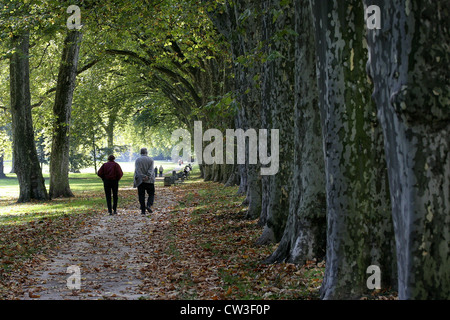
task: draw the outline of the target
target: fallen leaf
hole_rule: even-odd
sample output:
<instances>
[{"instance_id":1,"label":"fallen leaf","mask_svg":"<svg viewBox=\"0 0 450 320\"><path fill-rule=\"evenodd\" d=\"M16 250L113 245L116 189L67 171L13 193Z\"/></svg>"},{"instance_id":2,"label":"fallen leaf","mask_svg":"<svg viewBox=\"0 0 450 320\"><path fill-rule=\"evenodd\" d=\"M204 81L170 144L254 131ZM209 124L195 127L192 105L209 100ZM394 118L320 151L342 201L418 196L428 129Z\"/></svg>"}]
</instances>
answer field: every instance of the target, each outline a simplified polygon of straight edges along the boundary
<instances>
[{"instance_id":1,"label":"fallen leaf","mask_svg":"<svg viewBox=\"0 0 450 320\"><path fill-rule=\"evenodd\" d=\"M32 298L40 298L40 295L38 295L32 294L34 293L30 291L29 293L29 297Z\"/></svg>"}]
</instances>

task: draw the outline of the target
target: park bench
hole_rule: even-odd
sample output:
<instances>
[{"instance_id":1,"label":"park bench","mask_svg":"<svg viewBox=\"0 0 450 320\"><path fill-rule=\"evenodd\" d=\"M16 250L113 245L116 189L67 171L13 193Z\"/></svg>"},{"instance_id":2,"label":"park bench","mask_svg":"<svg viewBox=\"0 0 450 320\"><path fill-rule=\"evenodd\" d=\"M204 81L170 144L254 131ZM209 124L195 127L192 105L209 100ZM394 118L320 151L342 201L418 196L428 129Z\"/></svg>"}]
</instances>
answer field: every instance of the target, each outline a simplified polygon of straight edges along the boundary
<instances>
[{"instance_id":1,"label":"park bench","mask_svg":"<svg viewBox=\"0 0 450 320\"><path fill-rule=\"evenodd\" d=\"M177 184L183 183L186 177L185 173L181 171L177 173L178 172L174 171L172 172L172 176L168 176L164 177L164 186L169 186Z\"/></svg>"},{"instance_id":2,"label":"park bench","mask_svg":"<svg viewBox=\"0 0 450 320\"><path fill-rule=\"evenodd\" d=\"M180 171L181 172L176 173L176 177L174 182L175 184L178 183L183 183L185 179L185 173Z\"/></svg>"},{"instance_id":3,"label":"park bench","mask_svg":"<svg viewBox=\"0 0 450 320\"><path fill-rule=\"evenodd\" d=\"M193 165L189 164L183 169L185 170L177 172L176 171L172 171L172 176L168 176L164 177L164 186L171 186L171 185L183 183L185 179L188 179L191 169L192 171L192 166Z\"/></svg>"}]
</instances>

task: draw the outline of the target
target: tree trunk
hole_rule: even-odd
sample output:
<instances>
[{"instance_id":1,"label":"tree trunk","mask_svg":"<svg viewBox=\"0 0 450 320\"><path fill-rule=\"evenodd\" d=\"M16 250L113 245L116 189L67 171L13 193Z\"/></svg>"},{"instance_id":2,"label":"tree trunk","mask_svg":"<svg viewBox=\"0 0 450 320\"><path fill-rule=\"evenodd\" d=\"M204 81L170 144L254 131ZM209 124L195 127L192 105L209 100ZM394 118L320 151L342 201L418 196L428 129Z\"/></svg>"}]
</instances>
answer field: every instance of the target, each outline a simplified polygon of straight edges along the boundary
<instances>
[{"instance_id":1,"label":"tree trunk","mask_svg":"<svg viewBox=\"0 0 450 320\"><path fill-rule=\"evenodd\" d=\"M421 0L410 2L405 6L404 1L394 0L388 1L374 0L369 5L378 5L381 9L381 30L368 30L368 38L370 57L369 65L375 88L374 94L384 134L391 195L393 202L392 211L395 228L398 268L398 293L400 299L450 299L450 289L449 229L450 223L450 127L449 52L448 48L450 35L448 2L443 0L429 1Z\"/></svg>"},{"instance_id":2,"label":"tree trunk","mask_svg":"<svg viewBox=\"0 0 450 320\"><path fill-rule=\"evenodd\" d=\"M215 163L214 162L213 167L212 181L216 182L220 182L221 166L220 164Z\"/></svg>"},{"instance_id":3,"label":"tree trunk","mask_svg":"<svg viewBox=\"0 0 450 320\"><path fill-rule=\"evenodd\" d=\"M239 182L240 176L238 170L238 166L235 164L234 163L231 167L230 175L228 179L225 184L225 187L234 186L238 186L240 182L240 180Z\"/></svg>"},{"instance_id":4,"label":"tree trunk","mask_svg":"<svg viewBox=\"0 0 450 320\"><path fill-rule=\"evenodd\" d=\"M0 179L2 179L6 178L6 176L4 172L4 155L2 154L0 154Z\"/></svg>"},{"instance_id":5,"label":"tree trunk","mask_svg":"<svg viewBox=\"0 0 450 320\"><path fill-rule=\"evenodd\" d=\"M261 227L265 226L268 218L268 211L270 199L270 192L271 188L270 181L270 176L265 175L261 177L261 211L259 219L258 224ZM261 124L262 128L272 128L272 121L270 105L265 101L268 101L268 92L262 90L261 95L262 106L261 107ZM263 39L267 39L266 34L267 30L263 30ZM268 130L268 146L270 142L270 130ZM264 50L267 51L267 49Z\"/></svg>"},{"instance_id":6,"label":"tree trunk","mask_svg":"<svg viewBox=\"0 0 450 320\"><path fill-rule=\"evenodd\" d=\"M382 286L389 287L390 279L393 274L393 228L390 213L390 207L381 131L376 118L375 107L371 100L372 87L368 81L365 69L367 58L367 52L364 48L364 12L362 2L358 0L351 0L344 2L311 0L315 21L318 68L319 100L324 143L327 204L327 237L326 270L321 289L322 299L350 299L357 298L368 292L367 283L367 268L371 265L379 266L384 276Z\"/></svg>"},{"instance_id":7,"label":"tree trunk","mask_svg":"<svg viewBox=\"0 0 450 320\"><path fill-rule=\"evenodd\" d=\"M240 182L238 190L236 195L243 195L247 194L248 186L247 164L237 164L239 170L240 178ZM241 101L236 117L236 129L241 129L246 130L247 126L246 123L246 119L244 115L244 110L245 106ZM240 74L242 68L241 66L237 66L235 73ZM239 87L239 77L236 77L237 84L236 87ZM237 95L240 97L240 93L238 91ZM237 160L237 154L234 159Z\"/></svg>"},{"instance_id":8,"label":"tree trunk","mask_svg":"<svg viewBox=\"0 0 450 320\"><path fill-rule=\"evenodd\" d=\"M118 111L114 109L110 109L109 112L108 117L108 121L106 125L104 127L107 137L107 147L110 153L114 153L114 132L115 124L117 120L117 113Z\"/></svg>"},{"instance_id":9,"label":"tree trunk","mask_svg":"<svg viewBox=\"0 0 450 320\"><path fill-rule=\"evenodd\" d=\"M199 164L200 174L200 178L204 179L205 177L205 165L203 164Z\"/></svg>"},{"instance_id":10,"label":"tree trunk","mask_svg":"<svg viewBox=\"0 0 450 320\"><path fill-rule=\"evenodd\" d=\"M113 124L109 124L108 126L107 135L107 147L109 151L111 154L114 153L114 126Z\"/></svg>"},{"instance_id":11,"label":"tree trunk","mask_svg":"<svg viewBox=\"0 0 450 320\"><path fill-rule=\"evenodd\" d=\"M14 167L15 161L15 159L14 152L12 153L11 168L11 169L9 173L16 173L15 170L15 165ZM12 145L14 151L14 143L14 142L12 142ZM11 126L12 128L12 132L14 131L13 129L13 125Z\"/></svg>"},{"instance_id":12,"label":"tree trunk","mask_svg":"<svg viewBox=\"0 0 450 320\"><path fill-rule=\"evenodd\" d=\"M262 227L266 225L267 220L268 216L268 207L270 196L270 176L262 176L261 179L261 211L260 216L258 221L258 225Z\"/></svg>"},{"instance_id":13,"label":"tree trunk","mask_svg":"<svg viewBox=\"0 0 450 320\"><path fill-rule=\"evenodd\" d=\"M243 65L239 65L237 69L238 79L235 87L239 88L237 93L241 108L240 114L242 118L239 128L245 131L251 129L258 130L261 126L260 114L261 104L261 96L258 82L256 79L260 76L261 68L261 63L255 59L254 61L250 61ZM245 188L246 198L243 204L248 205L247 218L251 219L255 219L259 217L261 213L261 185L260 164L249 164L250 154L249 144L246 144L245 153L245 165L242 165L241 183L245 183ZM246 23L240 27L246 29L246 37L241 39L241 47L245 48L241 54L249 60L261 40L260 31L261 27L259 19L261 8L258 2L250 2L248 8L253 11L249 18L246 19Z\"/></svg>"},{"instance_id":14,"label":"tree trunk","mask_svg":"<svg viewBox=\"0 0 450 320\"><path fill-rule=\"evenodd\" d=\"M28 202L33 199L40 200L47 200L48 196L41 170L36 149L32 119L29 74L29 34L25 33L20 36L13 37L13 44L15 51L10 60L10 80L11 108L13 135L14 168L19 182L20 193L18 202Z\"/></svg>"},{"instance_id":15,"label":"tree trunk","mask_svg":"<svg viewBox=\"0 0 450 320\"><path fill-rule=\"evenodd\" d=\"M260 166L258 165L249 164L247 169L248 179L248 189L247 193L248 203L247 218L253 220L261 216L262 192L260 169Z\"/></svg>"},{"instance_id":16,"label":"tree trunk","mask_svg":"<svg viewBox=\"0 0 450 320\"><path fill-rule=\"evenodd\" d=\"M79 51L82 33L78 31L68 31L64 44L63 52L59 71L53 112L55 116L50 165L50 190L49 194L51 198L64 197L73 197L74 195L70 189L69 180L69 145L70 123L73 93L76 79Z\"/></svg>"},{"instance_id":17,"label":"tree trunk","mask_svg":"<svg viewBox=\"0 0 450 320\"><path fill-rule=\"evenodd\" d=\"M267 60L263 67L263 81L262 90L267 99L263 99L263 108L269 109L272 123L272 129L279 129L279 169L278 173L269 177L270 189L266 225L262 235L257 244L266 244L270 238L277 242L281 240L287 220L289 209L289 196L293 174L292 170L293 156L294 119L293 115L294 111L294 77L295 53L294 46L295 38L293 34L286 31L295 29L294 18L294 8L293 1L271 0L265 0L263 9L265 12L263 29L265 33L265 38L268 43ZM275 17L275 12L280 13Z\"/></svg>"},{"instance_id":18,"label":"tree trunk","mask_svg":"<svg viewBox=\"0 0 450 320\"><path fill-rule=\"evenodd\" d=\"M94 171L97 176L97 153L96 148L97 150L95 134L94 132L92 138L93 155Z\"/></svg>"},{"instance_id":19,"label":"tree trunk","mask_svg":"<svg viewBox=\"0 0 450 320\"><path fill-rule=\"evenodd\" d=\"M203 166L204 177L204 181L211 181L212 179L212 165L206 164L204 165Z\"/></svg>"},{"instance_id":20,"label":"tree trunk","mask_svg":"<svg viewBox=\"0 0 450 320\"><path fill-rule=\"evenodd\" d=\"M265 262L269 263L286 261L293 263L303 264L308 260L316 259L320 261L325 258L326 242L326 202L324 164L320 118L320 114L318 110L318 91L317 86L314 32L311 9L308 0L295 1L296 33L300 36L296 38L295 90L295 141L292 188L290 194L290 208L288 220L283 236L277 249Z\"/></svg>"},{"instance_id":21,"label":"tree trunk","mask_svg":"<svg viewBox=\"0 0 450 320\"><path fill-rule=\"evenodd\" d=\"M222 164L222 178L221 183L225 185L230 177L231 173L232 173L233 165L229 164Z\"/></svg>"},{"instance_id":22,"label":"tree trunk","mask_svg":"<svg viewBox=\"0 0 450 320\"><path fill-rule=\"evenodd\" d=\"M210 13L210 18L218 29L227 39L231 46L233 61L235 78L236 98L238 102L238 111L236 116L235 127L245 130L252 128L257 130L261 125L259 113L261 105L258 79L261 67L261 63L253 55L261 39L260 33L261 27L259 18L261 11L261 5L259 1L246 0L231 3L227 2L225 6L226 10L220 12L214 12ZM246 163L238 165L240 173L238 195L248 195L243 204L248 206L248 218L255 218L260 215L261 205L261 184L258 169L258 165L250 165L248 159L248 146L246 146Z\"/></svg>"}]
</instances>

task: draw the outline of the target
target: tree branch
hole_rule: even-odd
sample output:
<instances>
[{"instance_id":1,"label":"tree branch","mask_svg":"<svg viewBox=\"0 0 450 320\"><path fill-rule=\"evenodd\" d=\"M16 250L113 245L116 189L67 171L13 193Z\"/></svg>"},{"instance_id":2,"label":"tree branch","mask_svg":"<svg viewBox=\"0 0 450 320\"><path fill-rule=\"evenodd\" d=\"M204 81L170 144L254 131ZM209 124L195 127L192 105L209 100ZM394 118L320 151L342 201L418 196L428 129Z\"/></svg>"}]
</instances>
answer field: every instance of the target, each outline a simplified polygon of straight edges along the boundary
<instances>
[{"instance_id":1,"label":"tree branch","mask_svg":"<svg viewBox=\"0 0 450 320\"><path fill-rule=\"evenodd\" d=\"M41 57L40 61L37 66L31 69L31 71L39 68L41 65L43 61L43 59L47 51L49 46L50 46L50 42L49 42L43 52Z\"/></svg>"},{"instance_id":2,"label":"tree branch","mask_svg":"<svg viewBox=\"0 0 450 320\"><path fill-rule=\"evenodd\" d=\"M112 55L122 55L131 57L142 62L146 65L149 66L151 63L151 61L140 56L136 53L132 51L126 50L111 49L107 49L106 51L105 49L105 53Z\"/></svg>"},{"instance_id":3,"label":"tree branch","mask_svg":"<svg viewBox=\"0 0 450 320\"><path fill-rule=\"evenodd\" d=\"M79 69L77 71L77 75L78 75L89 69L99 62L101 60L97 58L96 58Z\"/></svg>"},{"instance_id":4,"label":"tree branch","mask_svg":"<svg viewBox=\"0 0 450 320\"><path fill-rule=\"evenodd\" d=\"M140 56L135 52L127 50L107 49L104 53L115 55L121 55L128 56L139 61L143 62L145 65L150 67L157 71L158 71L168 76L173 80L182 83L187 90L188 90L192 97L198 105L201 105L202 99L198 95L191 83L179 74L168 68L160 66L151 66L151 60L145 58Z\"/></svg>"}]
</instances>

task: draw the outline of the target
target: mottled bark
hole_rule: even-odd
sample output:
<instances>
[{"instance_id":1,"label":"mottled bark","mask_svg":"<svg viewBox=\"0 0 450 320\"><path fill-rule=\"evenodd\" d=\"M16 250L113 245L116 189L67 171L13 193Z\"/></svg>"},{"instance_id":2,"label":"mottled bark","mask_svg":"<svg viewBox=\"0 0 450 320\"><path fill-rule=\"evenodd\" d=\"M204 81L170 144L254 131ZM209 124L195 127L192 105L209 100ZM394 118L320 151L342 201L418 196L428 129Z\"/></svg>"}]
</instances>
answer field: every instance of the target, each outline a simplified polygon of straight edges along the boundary
<instances>
[{"instance_id":1,"label":"mottled bark","mask_svg":"<svg viewBox=\"0 0 450 320\"><path fill-rule=\"evenodd\" d=\"M260 31L261 27L260 21L261 3L250 0L244 0L242 1L229 1L225 4L223 12L216 12L210 13L211 19L220 32L225 36L231 47L234 69L233 68L235 82L234 86L236 99L238 103L238 111L236 116L235 127L245 131L250 128L257 129L261 128L260 113L261 100L258 81L261 65L259 61L254 56L258 45L261 39ZM259 165L254 165L248 163L248 146L246 152L246 163L238 165L240 173L238 194L247 196L243 204L248 206L248 217L253 219L259 217L261 210L261 179L259 173Z\"/></svg>"},{"instance_id":2,"label":"mottled bark","mask_svg":"<svg viewBox=\"0 0 450 320\"><path fill-rule=\"evenodd\" d=\"M237 195L246 195L247 193L248 184L247 165L245 164L237 164L240 176L240 180L239 187L237 193ZM240 104L240 106L237 112L235 124L236 128L245 129L247 126L247 120L245 117L244 109L244 105ZM240 67L236 66L237 71L235 71L235 73L239 73ZM240 78L236 78L236 83L238 83ZM239 97L239 93L237 93L238 98Z\"/></svg>"},{"instance_id":3,"label":"mottled bark","mask_svg":"<svg viewBox=\"0 0 450 320\"><path fill-rule=\"evenodd\" d=\"M260 170L260 165L255 165L249 164L247 169L248 181L248 188L247 195L248 203L247 218L253 220L259 218L261 213L262 197L262 190Z\"/></svg>"},{"instance_id":4,"label":"mottled bark","mask_svg":"<svg viewBox=\"0 0 450 320\"><path fill-rule=\"evenodd\" d=\"M212 177L212 181L217 182L219 182L221 178L221 165L214 163L212 168L213 172Z\"/></svg>"},{"instance_id":5,"label":"mottled bark","mask_svg":"<svg viewBox=\"0 0 450 320\"><path fill-rule=\"evenodd\" d=\"M205 175L204 172L204 164L199 164L200 174L200 176L203 180Z\"/></svg>"},{"instance_id":6,"label":"mottled bark","mask_svg":"<svg viewBox=\"0 0 450 320\"><path fill-rule=\"evenodd\" d=\"M239 174L237 165L231 165L230 172L230 174L225 184L225 187L234 186L239 185L240 181L240 176Z\"/></svg>"},{"instance_id":7,"label":"mottled bark","mask_svg":"<svg viewBox=\"0 0 450 320\"><path fill-rule=\"evenodd\" d=\"M30 84L29 81L29 33L24 34L13 38L13 46L15 50L10 59L10 85L11 107L13 138L14 169L18 177L20 192L18 202L28 202L33 199L42 200L47 200L48 196L39 162L35 144L31 110Z\"/></svg>"},{"instance_id":8,"label":"mottled bark","mask_svg":"<svg viewBox=\"0 0 450 320\"><path fill-rule=\"evenodd\" d=\"M204 181L211 181L213 179L212 174L212 165L203 164L203 172L204 176L203 177Z\"/></svg>"},{"instance_id":9,"label":"mottled bark","mask_svg":"<svg viewBox=\"0 0 450 320\"><path fill-rule=\"evenodd\" d=\"M262 227L265 226L268 218L268 211L270 199L270 192L271 188L270 181L270 176L261 176L261 211L258 223L258 225ZM269 95L267 91L262 90L261 95L261 99L262 103L261 108L261 128L272 128L272 121L270 105L267 104L268 98ZM268 31L263 29L263 39L267 39L266 32ZM268 145L271 143L270 138L270 129L268 132ZM265 46L265 51L267 51L267 40ZM271 156L269 149L268 151L268 156Z\"/></svg>"},{"instance_id":10,"label":"mottled bark","mask_svg":"<svg viewBox=\"0 0 450 320\"><path fill-rule=\"evenodd\" d=\"M280 262L284 261L301 264L308 260L316 259L320 261L325 258L326 238L326 216L325 177L321 127L320 122L320 114L318 108L318 91L317 86L314 31L309 0L295 1L295 30L298 35L295 42L295 111L293 176L290 197L289 216L283 236L277 249L265 262Z\"/></svg>"},{"instance_id":11,"label":"mottled bark","mask_svg":"<svg viewBox=\"0 0 450 320\"><path fill-rule=\"evenodd\" d=\"M223 184L226 184L229 179L231 174L232 174L232 169L233 171L234 167L232 164L222 164L222 168L221 170L222 174L221 181L219 181Z\"/></svg>"},{"instance_id":12,"label":"mottled bark","mask_svg":"<svg viewBox=\"0 0 450 320\"><path fill-rule=\"evenodd\" d=\"M400 299L450 299L450 258L449 254L450 232L450 119L449 60L450 18L448 1L438 0L401 1L397 0L383 1L364 1L368 5L378 5L381 9L381 30L368 30L368 37L370 57L369 65L375 88L373 96L378 107L378 114L384 133L396 239L398 270L398 291Z\"/></svg>"},{"instance_id":13,"label":"mottled bark","mask_svg":"<svg viewBox=\"0 0 450 320\"><path fill-rule=\"evenodd\" d=\"M376 118L375 106L371 100L371 87L366 74L367 51L364 47L365 26L363 3L358 0L351 0L344 2L311 0L315 21L318 68L319 102L324 143L327 205L327 238L326 269L321 291L322 299L347 299L357 298L368 291L366 283L368 276L366 270L371 265L377 265L381 268L383 277L382 287L389 287L394 270L393 233L381 130Z\"/></svg>"},{"instance_id":14,"label":"mottled bark","mask_svg":"<svg viewBox=\"0 0 450 320\"><path fill-rule=\"evenodd\" d=\"M59 72L53 111L55 117L52 144L50 167L50 189L49 194L51 198L64 197L72 197L73 195L70 189L68 173L69 173L69 144L70 124L72 100L76 77L80 44L82 36L81 32L77 31L69 31L65 40Z\"/></svg>"},{"instance_id":15,"label":"mottled bark","mask_svg":"<svg viewBox=\"0 0 450 320\"><path fill-rule=\"evenodd\" d=\"M262 81L263 100L262 108L268 110L272 125L271 129L279 129L279 169L278 173L269 177L268 182L270 186L269 198L267 203L266 224L262 236L256 243L264 244L272 240L277 242L281 240L289 212L289 195L293 173L292 163L293 159L294 134L293 130L294 124L294 79L295 51L294 47L295 37L292 32L295 27L294 6L292 1L268 0L263 2L264 20L263 26L264 34L263 39L267 41L267 60L263 66Z\"/></svg>"}]
</instances>

